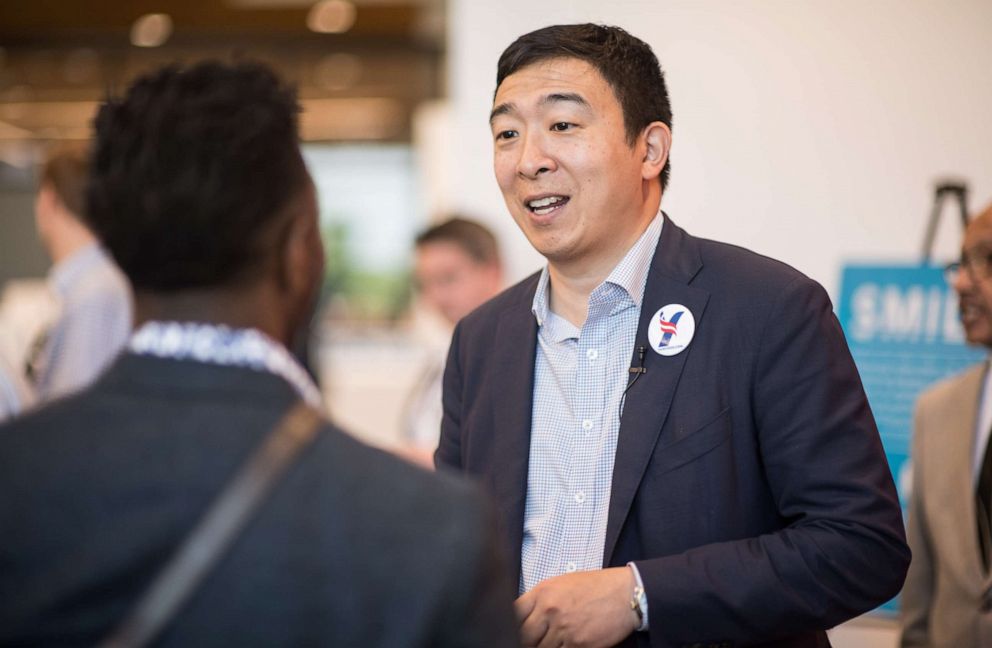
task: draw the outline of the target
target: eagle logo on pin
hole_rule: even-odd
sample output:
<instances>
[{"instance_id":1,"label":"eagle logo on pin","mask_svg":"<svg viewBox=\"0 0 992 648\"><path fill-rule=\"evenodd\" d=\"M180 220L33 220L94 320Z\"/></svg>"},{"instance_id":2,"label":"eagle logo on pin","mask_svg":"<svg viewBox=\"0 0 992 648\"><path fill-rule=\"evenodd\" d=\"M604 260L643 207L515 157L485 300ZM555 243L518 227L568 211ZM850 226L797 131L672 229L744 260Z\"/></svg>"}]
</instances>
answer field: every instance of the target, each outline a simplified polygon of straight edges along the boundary
<instances>
[{"instance_id":1,"label":"eagle logo on pin","mask_svg":"<svg viewBox=\"0 0 992 648\"><path fill-rule=\"evenodd\" d=\"M695 322L694 317L688 308L680 304L668 304L657 311L652 318L649 326L648 335L649 341L655 352L663 356L672 356L676 355L688 347L695 333Z\"/></svg>"}]
</instances>

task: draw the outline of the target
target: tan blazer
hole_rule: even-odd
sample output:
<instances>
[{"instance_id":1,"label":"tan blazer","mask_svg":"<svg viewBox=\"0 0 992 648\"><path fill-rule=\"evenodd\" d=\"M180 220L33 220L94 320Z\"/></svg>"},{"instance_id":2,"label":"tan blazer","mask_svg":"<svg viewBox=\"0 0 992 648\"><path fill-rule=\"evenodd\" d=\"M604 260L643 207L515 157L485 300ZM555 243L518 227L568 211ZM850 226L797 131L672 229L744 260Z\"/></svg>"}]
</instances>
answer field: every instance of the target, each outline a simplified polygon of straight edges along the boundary
<instances>
[{"instance_id":1,"label":"tan blazer","mask_svg":"<svg viewBox=\"0 0 992 648\"><path fill-rule=\"evenodd\" d=\"M913 556L901 598L902 647L963 648L992 646L992 594L992 578L983 576L977 536L972 459L973 438L987 363L982 363L932 387L919 398L916 407L912 448L913 484L907 534Z\"/></svg>"}]
</instances>

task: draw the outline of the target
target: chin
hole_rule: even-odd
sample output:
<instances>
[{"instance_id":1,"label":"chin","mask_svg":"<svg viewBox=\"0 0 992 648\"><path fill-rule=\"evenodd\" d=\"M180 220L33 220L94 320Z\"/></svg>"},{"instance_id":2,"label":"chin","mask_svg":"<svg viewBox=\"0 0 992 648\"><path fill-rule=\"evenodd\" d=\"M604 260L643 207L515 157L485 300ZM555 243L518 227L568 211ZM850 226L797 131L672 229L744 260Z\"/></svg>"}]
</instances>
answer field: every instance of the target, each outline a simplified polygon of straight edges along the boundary
<instances>
[{"instance_id":1,"label":"chin","mask_svg":"<svg viewBox=\"0 0 992 648\"><path fill-rule=\"evenodd\" d=\"M541 236L528 237L528 240L534 250L546 259L550 259L555 256L556 247L540 237Z\"/></svg>"},{"instance_id":2,"label":"chin","mask_svg":"<svg viewBox=\"0 0 992 648\"><path fill-rule=\"evenodd\" d=\"M571 245L565 236L560 232L541 232L527 231L527 237L532 247L543 256L547 258L559 257L567 253Z\"/></svg>"},{"instance_id":3,"label":"chin","mask_svg":"<svg viewBox=\"0 0 992 648\"><path fill-rule=\"evenodd\" d=\"M966 341L971 345L976 346L980 346L988 348L992 348L992 328L987 328L983 327L982 330L966 330L965 335Z\"/></svg>"}]
</instances>

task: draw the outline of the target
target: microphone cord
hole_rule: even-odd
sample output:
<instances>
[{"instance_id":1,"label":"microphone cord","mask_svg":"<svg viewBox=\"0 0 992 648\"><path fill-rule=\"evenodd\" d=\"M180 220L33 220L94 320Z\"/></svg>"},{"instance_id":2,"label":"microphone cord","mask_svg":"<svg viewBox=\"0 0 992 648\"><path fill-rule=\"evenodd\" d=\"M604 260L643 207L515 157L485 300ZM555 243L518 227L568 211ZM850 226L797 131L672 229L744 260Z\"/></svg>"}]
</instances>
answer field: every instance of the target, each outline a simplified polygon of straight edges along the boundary
<instances>
[{"instance_id":1,"label":"microphone cord","mask_svg":"<svg viewBox=\"0 0 992 648\"><path fill-rule=\"evenodd\" d=\"M618 411L618 420L622 418L623 409L625 402L626 394L637 381L639 377L647 371L643 365L646 352L646 347L642 345L637 348L638 357L637 361L638 367L629 367L628 372L633 375L621 395Z\"/></svg>"}]
</instances>

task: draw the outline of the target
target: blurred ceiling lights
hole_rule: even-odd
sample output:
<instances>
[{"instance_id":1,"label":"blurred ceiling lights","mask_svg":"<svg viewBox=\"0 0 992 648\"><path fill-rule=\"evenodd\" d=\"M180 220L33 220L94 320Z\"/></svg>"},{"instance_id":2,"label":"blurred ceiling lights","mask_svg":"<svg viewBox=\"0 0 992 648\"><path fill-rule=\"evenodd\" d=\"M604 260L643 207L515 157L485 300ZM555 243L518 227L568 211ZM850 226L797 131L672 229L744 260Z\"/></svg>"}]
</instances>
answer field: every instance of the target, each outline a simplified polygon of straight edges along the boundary
<instances>
[{"instance_id":1,"label":"blurred ceiling lights","mask_svg":"<svg viewBox=\"0 0 992 648\"><path fill-rule=\"evenodd\" d=\"M263 60L298 88L302 106L301 135L306 141L410 141L413 111L423 102L436 100L443 94L444 0L168 0L133 0L88 0L84 4L33 0L0 0L0 151L0 161L27 160L49 140L87 138L96 106L109 93L120 93L135 76L166 63L189 63L206 58ZM162 7L168 7L168 13L145 13Z\"/></svg>"},{"instance_id":2,"label":"blurred ceiling lights","mask_svg":"<svg viewBox=\"0 0 992 648\"><path fill-rule=\"evenodd\" d=\"M144 15L135 20L130 32L130 42L134 45L140 47L159 47L167 42L172 33L173 27L172 19L168 14L158 13Z\"/></svg>"},{"instance_id":3,"label":"blurred ceiling lights","mask_svg":"<svg viewBox=\"0 0 992 648\"><path fill-rule=\"evenodd\" d=\"M356 9L353 3L346 0L321 0L312 6L307 16L307 25L310 30L317 33L336 34L347 32L354 25L356 17Z\"/></svg>"}]
</instances>

